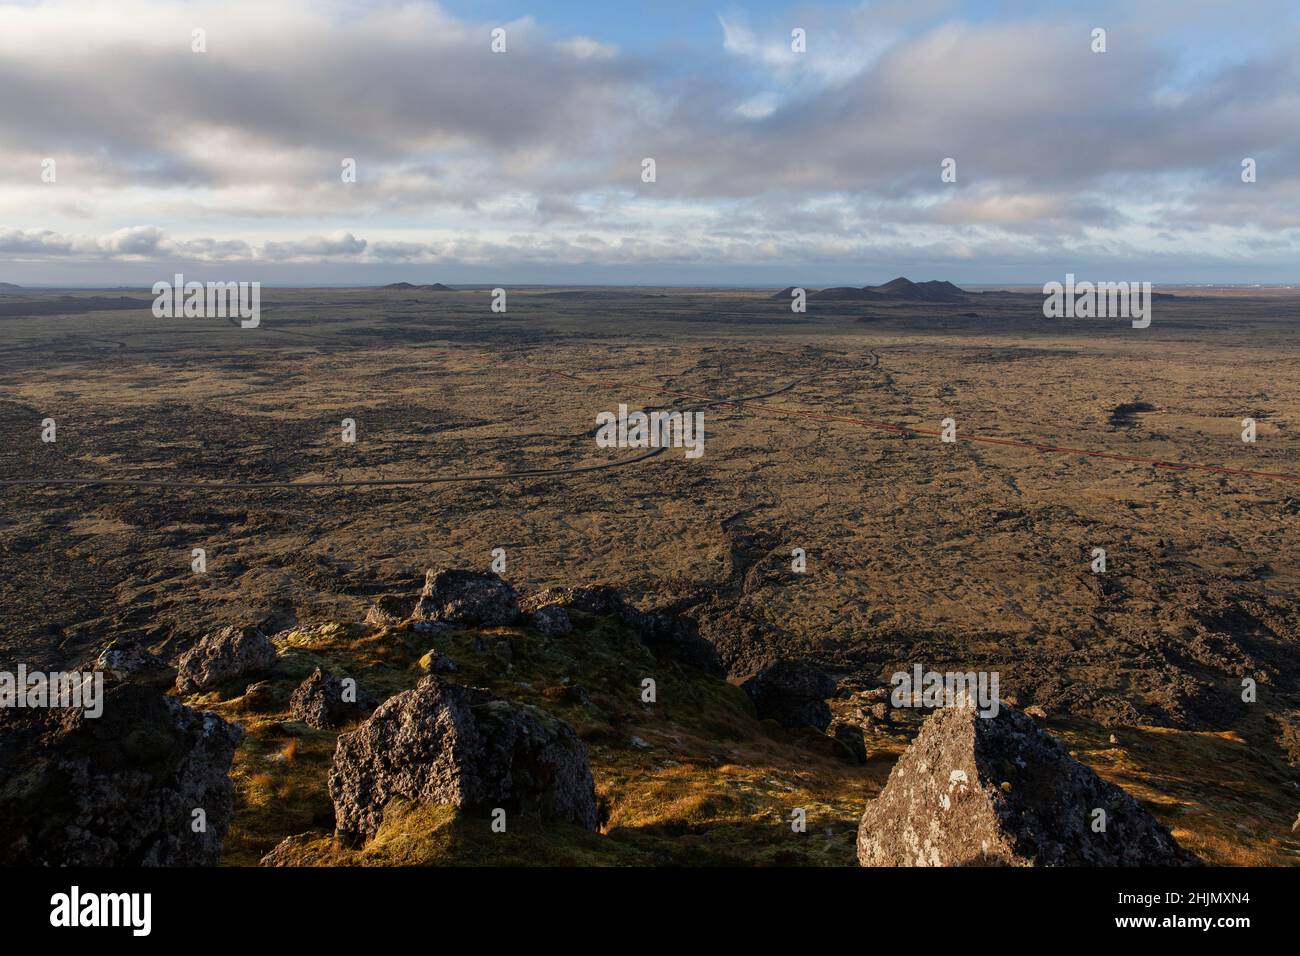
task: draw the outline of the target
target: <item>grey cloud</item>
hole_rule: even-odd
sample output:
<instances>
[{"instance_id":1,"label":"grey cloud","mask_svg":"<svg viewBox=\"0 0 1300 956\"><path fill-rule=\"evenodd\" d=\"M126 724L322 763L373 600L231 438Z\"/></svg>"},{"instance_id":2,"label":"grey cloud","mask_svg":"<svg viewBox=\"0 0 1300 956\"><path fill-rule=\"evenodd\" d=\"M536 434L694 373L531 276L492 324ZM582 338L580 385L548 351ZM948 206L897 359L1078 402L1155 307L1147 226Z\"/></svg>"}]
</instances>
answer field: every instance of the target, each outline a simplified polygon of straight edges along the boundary
<instances>
[{"instance_id":1,"label":"grey cloud","mask_svg":"<svg viewBox=\"0 0 1300 956\"><path fill-rule=\"evenodd\" d=\"M509 53L490 53L487 24L460 21L431 6L392 4L327 9L296 0L275 4L153 4L157 20L141 32L130 18L96 19L78 35L77 56L59 55L58 42L86 5L67 0L46 13L34 7L0 43L0 167L3 183L28 182L39 156L60 156L60 196L75 195L94 238L41 230L44 203L0 233L0 252L14 256L116 260L175 257L214 261L403 263L423 261L625 263L647 256L665 262L718 262L730 257L865 257L885 242L937 257L986 253L1036 261L1071 243L1088 254L1142 254L1103 237L1138 224L1182 235L1228 229L1291 236L1300 216L1300 44L1281 31L1246 59L1188 65L1158 38L1159 22L1177 22L1178 4L1105 5L1111 52L1088 51L1090 20L1066 13L1038 16L1027 2L1020 20L975 23L937 20L944 3L891 0L843 11L808 10L809 52L838 58L802 75L768 48L789 35L758 22L715 57L686 64L621 53L523 19L507 25ZM97 205L141 187L177 206L175 221L221 216L235 237L178 236L176 229L95 221ZM429 210L446 213L463 234L425 242L357 237L424 221ZM239 224L269 222L302 239L255 241ZM778 90L767 116L740 116L736 104ZM1244 154L1260 161L1260 182L1244 188L1237 174ZM195 22L207 27L209 53L191 53L187 33ZM958 160L958 183L941 184L938 163L948 155ZM357 159L358 183L339 182L341 158ZM640 183L643 156L658 160L658 182ZM1198 5L1187 23L1204 26L1208 5Z\"/></svg>"},{"instance_id":2,"label":"grey cloud","mask_svg":"<svg viewBox=\"0 0 1300 956\"><path fill-rule=\"evenodd\" d=\"M355 238L350 232L342 236L328 237L315 236L291 242L267 241L263 247L262 254L264 258L275 260L286 259L347 257L360 255L367 247L367 240Z\"/></svg>"}]
</instances>

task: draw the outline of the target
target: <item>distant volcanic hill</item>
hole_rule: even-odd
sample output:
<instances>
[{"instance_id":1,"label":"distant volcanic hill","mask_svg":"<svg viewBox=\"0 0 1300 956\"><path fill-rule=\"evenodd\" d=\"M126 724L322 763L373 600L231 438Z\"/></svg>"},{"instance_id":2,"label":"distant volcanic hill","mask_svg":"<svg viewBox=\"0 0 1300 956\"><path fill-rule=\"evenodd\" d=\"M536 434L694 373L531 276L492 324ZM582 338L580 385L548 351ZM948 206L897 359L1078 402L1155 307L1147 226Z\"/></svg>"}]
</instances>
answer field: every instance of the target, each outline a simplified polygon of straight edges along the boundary
<instances>
[{"instance_id":1,"label":"distant volcanic hill","mask_svg":"<svg viewBox=\"0 0 1300 956\"><path fill-rule=\"evenodd\" d=\"M413 291L455 291L442 283L417 285L407 282L397 282L381 286L385 289L391 289Z\"/></svg>"},{"instance_id":2,"label":"distant volcanic hill","mask_svg":"<svg viewBox=\"0 0 1300 956\"><path fill-rule=\"evenodd\" d=\"M810 295L812 299L831 301L906 301L939 303L964 301L968 293L950 282L938 280L916 283L904 277L899 277L879 286L849 287L837 287L825 289Z\"/></svg>"},{"instance_id":3,"label":"distant volcanic hill","mask_svg":"<svg viewBox=\"0 0 1300 956\"><path fill-rule=\"evenodd\" d=\"M915 284L902 276L883 285L874 287L873 291L889 297L921 301L950 301L959 300L965 297L966 292L948 281L934 280Z\"/></svg>"}]
</instances>

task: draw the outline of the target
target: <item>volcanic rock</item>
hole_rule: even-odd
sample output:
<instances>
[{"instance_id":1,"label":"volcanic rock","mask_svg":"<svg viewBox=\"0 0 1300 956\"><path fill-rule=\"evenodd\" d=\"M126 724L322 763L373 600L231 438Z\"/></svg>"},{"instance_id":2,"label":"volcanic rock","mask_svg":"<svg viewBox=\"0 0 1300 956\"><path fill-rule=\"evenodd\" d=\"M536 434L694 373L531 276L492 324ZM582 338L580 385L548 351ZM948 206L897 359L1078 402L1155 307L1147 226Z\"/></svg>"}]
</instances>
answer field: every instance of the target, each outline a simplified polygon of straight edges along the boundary
<instances>
[{"instance_id":1,"label":"volcanic rock","mask_svg":"<svg viewBox=\"0 0 1300 956\"><path fill-rule=\"evenodd\" d=\"M232 757L244 731L209 712L198 712L146 685L113 681L105 684L101 716L88 718L83 710L0 710L0 865L47 866L174 866L215 865L232 816L234 789L229 776ZM199 833L193 823L200 818L205 824Z\"/></svg>"},{"instance_id":2,"label":"volcanic rock","mask_svg":"<svg viewBox=\"0 0 1300 956\"><path fill-rule=\"evenodd\" d=\"M403 282L388 283L380 288L389 289L411 291L453 291L451 288L439 282L437 283L418 285L403 281Z\"/></svg>"},{"instance_id":3,"label":"volcanic rock","mask_svg":"<svg viewBox=\"0 0 1300 956\"><path fill-rule=\"evenodd\" d=\"M950 282L938 280L916 283L904 277L898 277L878 286L850 287L837 287L825 289L813 295L815 299L862 301L885 300L898 300L916 302L964 302L968 294L962 289Z\"/></svg>"},{"instance_id":4,"label":"volcanic rock","mask_svg":"<svg viewBox=\"0 0 1300 956\"><path fill-rule=\"evenodd\" d=\"M753 700L759 718L770 718L789 728L811 726L824 731L831 723L832 713L825 699L836 694L837 685L836 681L812 665L802 661L780 660L767 666L740 684Z\"/></svg>"},{"instance_id":5,"label":"volcanic rock","mask_svg":"<svg viewBox=\"0 0 1300 956\"><path fill-rule=\"evenodd\" d=\"M137 644L119 638L112 641L99 655L91 666L92 670L104 672L107 676L123 680L139 675L166 670L167 665L161 658Z\"/></svg>"},{"instance_id":6,"label":"volcanic rock","mask_svg":"<svg viewBox=\"0 0 1300 956\"><path fill-rule=\"evenodd\" d=\"M1180 848L1168 831L1122 789L1101 780L1094 772L1071 758L1059 741L1040 730L1031 718L1004 705L994 717L984 718L972 707L946 708L933 714L891 772L885 788L863 815L858 836L858 859L863 866L944 866L977 865L1042 866L1164 866L1196 864L1196 858Z\"/></svg>"},{"instance_id":7,"label":"volcanic rock","mask_svg":"<svg viewBox=\"0 0 1300 956\"><path fill-rule=\"evenodd\" d=\"M853 763L861 765L867 763L867 754L863 729L859 726L843 722L836 722L830 729L831 736L842 748L845 756Z\"/></svg>"},{"instance_id":8,"label":"volcanic rock","mask_svg":"<svg viewBox=\"0 0 1300 956\"><path fill-rule=\"evenodd\" d=\"M510 813L535 813L547 820L568 822L593 830L597 822L594 785L587 761L586 747L566 723L534 707L517 704L431 676L423 678L415 688L387 700L360 728L340 736L328 782L339 834L346 839L370 838L379 830L385 805L395 797L426 804L448 804L483 814L499 807Z\"/></svg>"},{"instance_id":9,"label":"volcanic rock","mask_svg":"<svg viewBox=\"0 0 1300 956\"><path fill-rule=\"evenodd\" d=\"M546 636L563 636L572 632L573 628L570 618L564 608L558 605L550 605L538 609L529 618L530 625L533 629Z\"/></svg>"},{"instance_id":10,"label":"volcanic rock","mask_svg":"<svg viewBox=\"0 0 1300 956\"><path fill-rule=\"evenodd\" d=\"M513 588L496 574L465 570L430 570L426 574L426 582L412 616L415 620L449 624L464 627L484 627L507 626L517 623L521 616L518 599Z\"/></svg>"},{"instance_id":11,"label":"volcanic rock","mask_svg":"<svg viewBox=\"0 0 1300 956\"><path fill-rule=\"evenodd\" d=\"M251 684L247 686L241 700L241 707L248 712L263 713L276 709L276 698L275 687L272 682L263 680Z\"/></svg>"},{"instance_id":12,"label":"volcanic rock","mask_svg":"<svg viewBox=\"0 0 1300 956\"><path fill-rule=\"evenodd\" d=\"M418 660L418 665L422 671L434 673L449 673L458 670L459 666L457 662L448 656L434 649L430 649Z\"/></svg>"},{"instance_id":13,"label":"volcanic rock","mask_svg":"<svg viewBox=\"0 0 1300 956\"><path fill-rule=\"evenodd\" d=\"M528 597L521 604L524 611L530 613L548 606L558 606L588 614L620 614L626 606L618 590L606 585L576 587L559 587L547 588Z\"/></svg>"},{"instance_id":14,"label":"volcanic rock","mask_svg":"<svg viewBox=\"0 0 1300 956\"><path fill-rule=\"evenodd\" d=\"M809 298L820 301L877 301L885 298L870 287L832 287L821 290Z\"/></svg>"},{"instance_id":15,"label":"volcanic rock","mask_svg":"<svg viewBox=\"0 0 1300 956\"><path fill-rule=\"evenodd\" d=\"M379 597L372 606L368 609L364 619L364 623L378 627L396 625L407 619L410 610L409 597L390 594Z\"/></svg>"},{"instance_id":16,"label":"volcanic rock","mask_svg":"<svg viewBox=\"0 0 1300 956\"><path fill-rule=\"evenodd\" d=\"M616 589L605 585L568 588L550 588L529 597L522 603L525 612L535 612L549 606L557 605L569 610L598 615L614 615L636 632L643 643L664 649L683 662L715 675L722 675L723 669L715 646L700 635L698 625L694 620L665 609L643 612L627 603Z\"/></svg>"},{"instance_id":17,"label":"volcanic rock","mask_svg":"<svg viewBox=\"0 0 1300 956\"><path fill-rule=\"evenodd\" d=\"M291 716L317 729L337 729L350 721L365 717L378 706L379 702L374 696L360 689L354 681L347 683L342 679L316 668L314 672L296 688L290 700Z\"/></svg>"},{"instance_id":18,"label":"volcanic rock","mask_svg":"<svg viewBox=\"0 0 1300 956\"><path fill-rule=\"evenodd\" d=\"M205 636L179 659L176 685L181 694L187 694L211 689L229 680L269 669L276 662L276 650L269 638L258 628L250 626L228 626Z\"/></svg>"}]
</instances>

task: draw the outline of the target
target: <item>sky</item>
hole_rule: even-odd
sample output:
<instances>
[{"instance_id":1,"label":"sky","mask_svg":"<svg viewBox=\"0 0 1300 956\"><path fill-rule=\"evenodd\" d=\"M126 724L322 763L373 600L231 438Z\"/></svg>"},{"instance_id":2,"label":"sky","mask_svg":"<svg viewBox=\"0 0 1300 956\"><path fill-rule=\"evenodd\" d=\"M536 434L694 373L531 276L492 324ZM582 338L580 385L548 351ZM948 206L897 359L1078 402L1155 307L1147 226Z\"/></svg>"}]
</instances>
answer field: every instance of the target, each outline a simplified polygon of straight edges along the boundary
<instances>
[{"instance_id":1,"label":"sky","mask_svg":"<svg viewBox=\"0 0 1300 956\"><path fill-rule=\"evenodd\" d=\"M915 0L808 3L611 2L483 0L419 2L88 0L0 3L0 283L71 286L148 285L182 271L189 281L260 281L269 285L366 285L383 283L817 286L877 284L898 275L971 284L1037 284L1065 277L1169 283L1300 282L1300 5L1292 0L1094 2ZM504 30L505 52L492 51L494 29ZM1105 52L1094 51L1096 29L1105 30ZM1244 161L1253 160L1254 182L1243 182Z\"/></svg>"}]
</instances>

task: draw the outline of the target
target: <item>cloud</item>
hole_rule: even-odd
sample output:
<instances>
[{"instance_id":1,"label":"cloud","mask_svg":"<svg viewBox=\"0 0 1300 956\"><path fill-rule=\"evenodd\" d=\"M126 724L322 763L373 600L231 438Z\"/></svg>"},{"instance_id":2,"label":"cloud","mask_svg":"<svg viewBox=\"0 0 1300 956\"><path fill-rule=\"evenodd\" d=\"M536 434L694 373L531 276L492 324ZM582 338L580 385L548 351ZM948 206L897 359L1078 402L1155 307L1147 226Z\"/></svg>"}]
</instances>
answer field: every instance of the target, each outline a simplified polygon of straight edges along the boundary
<instances>
[{"instance_id":1,"label":"cloud","mask_svg":"<svg viewBox=\"0 0 1300 956\"><path fill-rule=\"evenodd\" d=\"M328 237L313 236L300 240L285 242L268 242L263 245L260 257L275 260L326 259L357 256L364 252L367 246L366 240L356 238L350 233Z\"/></svg>"},{"instance_id":2,"label":"cloud","mask_svg":"<svg viewBox=\"0 0 1300 956\"><path fill-rule=\"evenodd\" d=\"M123 228L102 236L61 234L48 230L23 230L0 227L0 252L25 260L116 261L181 259L204 262L252 262L265 261L298 262L360 257L367 250L367 242L349 233L331 236L310 236L288 241L272 241L256 244L237 239L220 240L208 237L180 239L172 237L158 227L143 225Z\"/></svg>"},{"instance_id":3,"label":"cloud","mask_svg":"<svg viewBox=\"0 0 1300 956\"><path fill-rule=\"evenodd\" d=\"M171 260L266 263L521 262L585 264L799 262L841 263L895 251L954 258L993 256L1031 266L1046 257L1111 249L1157 261L1170 241L1202 257L1228 260L1254 250L1294 251L1300 201L1300 40L1200 6L1180 29L1225 32L1242 42L1224 49L1166 43L1148 9L1103 3L1111 52L1089 51L1092 20L1011 3L1001 18L961 19L933 0L802 8L757 18L731 9L707 25L715 56L626 49L587 35L561 35L531 17L506 23L508 52L490 51L490 24L453 16L434 4L131 0L52 0L0 8L0 223L0 256L59 263ZM1259 182L1239 181L1243 156L1259 160ZM790 30L807 30L808 53L790 51ZM58 160L57 184L38 178L45 157ZM939 180L944 157L957 159L957 183ZM191 52L191 30L207 30L207 53ZM656 159L657 182L641 182L641 160ZM341 181L344 159L356 160L357 182Z\"/></svg>"}]
</instances>

